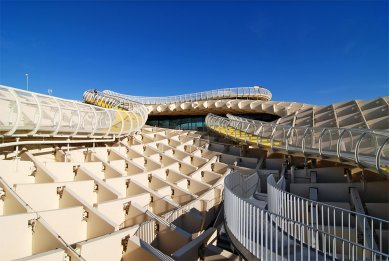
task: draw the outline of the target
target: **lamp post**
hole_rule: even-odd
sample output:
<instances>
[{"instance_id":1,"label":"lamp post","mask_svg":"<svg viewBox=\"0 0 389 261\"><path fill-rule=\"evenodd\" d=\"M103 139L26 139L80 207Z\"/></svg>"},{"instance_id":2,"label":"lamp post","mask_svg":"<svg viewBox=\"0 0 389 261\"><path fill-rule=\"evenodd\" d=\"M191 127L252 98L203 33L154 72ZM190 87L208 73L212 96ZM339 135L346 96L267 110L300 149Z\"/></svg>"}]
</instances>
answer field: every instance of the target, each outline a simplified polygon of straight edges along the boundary
<instances>
[{"instance_id":1,"label":"lamp post","mask_svg":"<svg viewBox=\"0 0 389 261\"><path fill-rule=\"evenodd\" d=\"M26 88L28 92L29 89L29 74L26 73L25 75L26 77Z\"/></svg>"}]
</instances>

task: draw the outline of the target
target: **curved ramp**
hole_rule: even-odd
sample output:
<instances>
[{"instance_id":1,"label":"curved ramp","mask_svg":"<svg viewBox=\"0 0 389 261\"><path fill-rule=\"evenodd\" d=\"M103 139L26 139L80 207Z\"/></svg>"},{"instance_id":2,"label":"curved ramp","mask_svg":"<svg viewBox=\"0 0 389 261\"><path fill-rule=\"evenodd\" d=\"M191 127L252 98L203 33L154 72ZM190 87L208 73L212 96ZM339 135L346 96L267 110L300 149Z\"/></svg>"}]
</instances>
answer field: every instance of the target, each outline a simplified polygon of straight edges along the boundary
<instances>
[{"instance_id":1,"label":"curved ramp","mask_svg":"<svg viewBox=\"0 0 389 261\"><path fill-rule=\"evenodd\" d=\"M219 89L202 92L172 96L160 97L154 97L134 96L126 95L111 91L107 90L103 91L103 93L120 98L141 103L147 105L155 105L177 103L191 102L208 100L219 99L236 99L240 98L245 99L250 99L267 101L271 100L272 96L271 92L263 87L257 86L252 87L243 87L229 88Z\"/></svg>"},{"instance_id":2,"label":"curved ramp","mask_svg":"<svg viewBox=\"0 0 389 261\"><path fill-rule=\"evenodd\" d=\"M228 138L251 145L263 147L264 149L278 151L305 157L315 157L338 162L350 163L369 170L389 176L389 135L387 131L377 131L366 129L358 129L307 127L299 127L256 121L251 121L235 116L228 118L217 116L212 114L208 114L205 120L206 126L211 130Z\"/></svg>"},{"instance_id":3,"label":"curved ramp","mask_svg":"<svg viewBox=\"0 0 389 261\"><path fill-rule=\"evenodd\" d=\"M130 124L134 125L136 130L138 130L146 123L148 116L148 111L146 107L142 104L111 96L107 94L94 90L88 90L83 93L84 102L100 107L109 109L113 109L116 111L117 115L121 116L123 120L126 124Z\"/></svg>"},{"instance_id":4,"label":"curved ramp","mask_svg":"<svg viewBox=\"0 0 389 261\"><path fill-rule=\"evenodd\" d=\"M76 101L68 100L0 85L0 135L7 137L58 137L62 138L67 137L95 137L99 138L104 137L114 136L118 137L127 135L138 130L143 126L147 119L146 108L142 105L133 106L129 111L120 111L113 109L102 108Z\"/></svg>"},{"instance_id":5,"label":"curved ramp","mask_svg":"<svg viewBox=\"0 0 389 261\"><path fill-rule=\"evenodd\" d=\"M150 116L162 115L206 115L207 113L224 114L230 113L235 114L246 114L265 113L283 117L301 110L312 108L313 105L298 103L271 101L272 95L270 91L260 86L255 86L251 87L242 87L219 89L196 93L173 96L159 97L154 97L134 96L122 94L108 90L100 92L95 90L89 90L84 93L84 102L108 108L115 107L122 108L125 104L133 102L140 103L146 105Z\"/></svg>"},{"instance_id":6,"label":"curved ramp","mask_svg":"<svg viewBox=\"0 0 389 261\"><path fill-rule=\"evenodd\" d=\"M232 172L224 178L224 200L225 228L234 246L249 260L380 260L388 260L389 256L386 247L387 239L381 235L387 232L381 228L389 226L388 221L318 202L309 200L284 191L281 185L285 180L283 176L276 184L273 174L267 178L267 208L263 208L262 203L253 197L252 187L256 188L258 178L256 174L250 176L242 175L238 172ZM349 230L361 231L363 240L351 237ZM375 237L369 226L374 227L381 236ZM342 226L335 222L338 217L341 221ZM330 223L330 216L334 222ZM359 222L363 225L358 227Z\"/></svg>"}]
</instances>

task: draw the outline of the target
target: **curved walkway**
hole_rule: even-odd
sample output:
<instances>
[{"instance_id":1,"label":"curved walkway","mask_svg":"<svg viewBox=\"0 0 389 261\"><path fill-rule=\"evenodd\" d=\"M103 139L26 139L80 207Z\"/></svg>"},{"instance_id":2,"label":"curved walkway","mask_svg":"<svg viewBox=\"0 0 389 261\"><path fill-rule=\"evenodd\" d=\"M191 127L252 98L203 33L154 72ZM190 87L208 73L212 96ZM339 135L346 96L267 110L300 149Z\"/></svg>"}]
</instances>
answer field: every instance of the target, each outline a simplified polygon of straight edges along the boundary
<instances>
[{"instance_id":1,"label":"curved walkway","mask_svg":"<svg viewBox=\"0 0 389 261\"><path fill-rule=\"evenodd\" d=\"M316 157L334 161L352 164L389 176L389 135L385 132L380 131L379 134L373 130L365 129L320 128L306 127L295 127L265 122L251 121L238 117L232 117L228 118L217 116L209 113L204 121L210 130L234 140L248 144L260 146L266 149L276 150L290 154L292 153L306 157Z\"/></svg>"},{"instance_id":2,"label":"curved walkway","mask_svg":"<svg viewBox=\"0 0 389 261\"><path fill-rule=\"evenodd\" d=\"M160 97L154 97L134 96L126 95L111 91L107 90L103 91L103 93L125 99L131 101L139 102L146 105L165 104L177 103L186 102L191 102L215 99L234 99L236 98L253 99L268 101L271 100L272 96L271 92L264 88L257 86L252 87L243 87L231 88L219 89L202 92L172 96Z\"/></svg>"},{"instance_id":3,"label":"curved walkway","mask_svg":"<svg viewBox=\"0 0 389 261\"><path fill-rule=\"evenodd\" d=\"M140 129L145 123L147 119L147 109L141 104L133 104L128 111L103 108L94 106L76 101L68 100L0 85L0 135L7 137L57 137L61 138L72 137L76 138L81 137L96 138L109 137L113 136L118 137L125 136Z\"/></svg>"},{"instance_id":4,"label":"curved walkway","mask_svg":"<svg viewBox=\"0 0 389 261\"><path fill-rule=\"evenodd\" d=\"M230 237L241 253L250 253L246 258L258 258L262 260L362 260L389 260L389 254L382 251L383 227L387 228L389 222L350 211L337 208L316 202L307 200L282 191L279 185L282 181L276 183L273 176L268 177L268 210L260 207L255 203L256 199L242 196L242 190L253 186L252 176L246 178L235 172L226 176L224 190L225 224ZM342 216L342 226L341 231L337 231L332 219L340 212ZM362 242L350 235L353 228L357 231L362 229L364 236ZM370 223L377 230L379 235L369 234L367 227ZM357 228L360 221L365 225Z\"/></svg>"}]
</instances>

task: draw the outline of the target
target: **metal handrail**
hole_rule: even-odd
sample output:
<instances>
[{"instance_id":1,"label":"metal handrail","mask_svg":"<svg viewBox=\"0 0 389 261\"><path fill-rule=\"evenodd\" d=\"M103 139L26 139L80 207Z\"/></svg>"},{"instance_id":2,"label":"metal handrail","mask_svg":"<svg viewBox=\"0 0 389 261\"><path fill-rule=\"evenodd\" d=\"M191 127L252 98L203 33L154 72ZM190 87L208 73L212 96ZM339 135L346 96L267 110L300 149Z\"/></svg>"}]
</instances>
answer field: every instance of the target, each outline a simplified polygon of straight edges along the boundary
<instances>
[{"instance_id":1,"label":"metal handrail","mask_svg":"<svg viewBox=\"0 0 389 261\"><path fill-rule=\"evenodd\" d=\"M86 103L90 103L102 107L111 108L115 108L115 107L127 110L130 110L136 107L142 107L139 102L133 101L126 99L107 93L96 90L86 90L83 94L83 98Z\"/></svg>"},{"instance_id":2,"label":"metal handrail","mask_svg":"<svg viewBox=\"0 0 389 261\"><path fill-rule=\"evenodd\" d=\"M264 260L275 258L277 260L279 256L288 260L320 259L364 260L371 258L373 260L389 260L389 255L368 245L355 242L341 235L327 231L322 227L301 222L294 216L285 216L275 213L270 210L263 209L253 204L252 199L247 199L237 196L232 188L241 180L234 177L240 175L237 171L226 176L225 181L224 200L226 224L228 229L239 242L244 247L252 253L257 258Z\"/></svg>"},{"instance_id":3,"label":"metal handrail","mask_svg":"<svg viewBox=\"0 0 389 261\"><path fill-rule=\"evenodd\" d=\"M344 211L351 214L352 215L357 215L362 217L369 218L373 219L379 222L383 222L387 223L389 229L389 221L364 214L353 211L328 204L322 202L318 202L313 200L302 197L280 189L273 183L269 181L269 177L273 176L274 178L273 174L268 177L267 185L268 183L268 190L270 185L270 189L274 189L289 196L293 196L294 198L308 202L310 204L317 204L318 206L322 206L324 207L342 211Z\"/></svg>"},{"instance_id":4,"label":"metal handrail","mask_svg":"<svg viewBox=\"0 0 389 261\"><path fill-rule=\"evenodd\" d=\"M343 131L348 130L363 133L370 133L379 135L388 136L389 132L385 130L375 129L350 128L338 127L340 128L332 127L299 127L282 124L279 124L275 123L256 120L249 119L237 116L230 114L226 114L227 120L229 119L240 122L245 122L250 123L257 126L258 125L262 126L264 124L268 126L274 127L295 128L310 128L316 130L321 130L325 129L332 130L336 130Z\"/></svg>"},{"instance_id":5,"label":"metal handrail","mask_svg":"<svg viewBox=\"0 0 389 261\"><path fill-rule=\"evenodd\" d=\"M347 162L352 163L362 168L367 168L378 173L389 176L389 156L387 152L389 133L384 131L378 133L374 130L366 129L360 129L305 127L299 127L263 122L249 122L235 116L232 118L226 118L211 114L207 114L205 121L206 126L211 130L238 141L263 146L264 148L279 149L289 151L299 152L303 154L307 157L311 156L324 157L330 160ZM233 131L233 133L227 132L228 130Z\"/></svg>"},{"instance_id":6,"label":"metal handrail","mask_svg":"<svg viewBox=\"0 0 389 261\"><path fill-rule=\"evenodd\" d=\"M125 100L138 102L144 104L150 105L157 104L168 104L180 102L191 102L207 100L212 99L232 99L239 98L254 99L258 99L267 101L271 100L272 96L271 92L265 88L257 86L252 87L243 87L229 88L219 89L202 92L172 96L160 97L154 97L134 96L126 95L115 92L108 90L104 90L103 93Z\"/></svg>"},{"instance_id":7,"label":"metal handrail","mask_svg":"<svg viewBox=\"0 0 389 261\"><path fill-rule=\"evenodd\" d=\"M352 241L353 235L357 240L357 233L362 230L364 246L367 246L383 253L383 239L384 229L389 229L389 221L374 217L361 213L315 201L301 197L280 189L275 182L274 176L270 175L267 179L268 210L283 217L295 220L306 225L327 230L327 233L334 235L340 234L348 240ZM336 224L340 217L340 226ZM355 229L355 233L351 234L352 229Z\"/></svg>"},{"instance_id":8,"label":"metal handrail","mask_svg":"<svg viewBox=\"0 0 389 261\"><path fill-rule=\"evenodd\" d=\"M88 90L84 92L83 97L85 103L93 104L94 105L105 108L112 108L116 110L126 111L130 111L135 114L139 114L141 116L133 118L134 122L130 120L129 122L132 126L135 122L135 126L143 126L147 120L148 116L148 111L146 107L140 103L128 100L108 94L95 90Z\"/></svg>"},{"instance_id":9,"label":"metal handrail","mask_svg":"<svg viewBox=\"0 0 389 261\"><path fill-rule=\"evenodd\" d=\"M0 136L7 137L56 137L65 138L72 137L76 138L81 137L93 137L97 138L117 136L115 137L122 137L139 130L145 123L147 119L147 108L141 104L135 104L130 110L124 111L120 111L112 109L102 108L76 101L68 100L0 85Z\"/></svg>"},{"instance_id":10,"label":"metal handrail","mask_svg":"<svg viewBox=\"0 0 389 261\"><path fill-rule=\"evenodd\" d=\"M171 229L175 229L175 225L172 222L179 217L184 214L188 212L193 206L204 198L207 193L219 187L223 191L223 184L219 184L210 188L200 196L186 204L164 214L160 218L156 215L151 212L146 213L151 217L151 219L143 222L139 225L135 233L135 235L142 239L144 241L150 244L155 238L156 238L157 234L155 230L155 225L157 221L165 225ZM214 198L207 201L208 202L219 198Z\"/></svg>"}]
</instances>

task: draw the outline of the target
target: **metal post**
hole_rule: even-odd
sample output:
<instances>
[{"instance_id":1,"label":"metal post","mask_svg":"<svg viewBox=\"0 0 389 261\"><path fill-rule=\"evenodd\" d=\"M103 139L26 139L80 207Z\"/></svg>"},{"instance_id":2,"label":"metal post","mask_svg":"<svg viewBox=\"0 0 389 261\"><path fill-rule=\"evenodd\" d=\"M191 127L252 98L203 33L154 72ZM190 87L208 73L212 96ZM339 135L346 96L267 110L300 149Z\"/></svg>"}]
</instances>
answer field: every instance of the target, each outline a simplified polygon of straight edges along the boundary
<instances>
[{"instance_id":1,"label":"metal post","mask_svg":"<svg viewBox=\"0 0 389 261\"><path fill-rule=\"evenodd\" d=\"M67 158L69 154L70 146L69 142L70 140L68 137L67 142L68 140L67 147L67 152L65 154L65 164L67 162Z\"/></svg>"},{"instance_id":2,"label":"metal post","mask_svg":"<svg viewBox=\"0 0 389 261\"><path fill-rule=\"evenodd\" d=\"M26 78L26 89L28 92L29 88L29 74L27 73L25 74Z\"/></svg>"}]
</instances>

